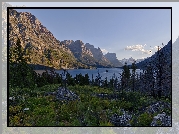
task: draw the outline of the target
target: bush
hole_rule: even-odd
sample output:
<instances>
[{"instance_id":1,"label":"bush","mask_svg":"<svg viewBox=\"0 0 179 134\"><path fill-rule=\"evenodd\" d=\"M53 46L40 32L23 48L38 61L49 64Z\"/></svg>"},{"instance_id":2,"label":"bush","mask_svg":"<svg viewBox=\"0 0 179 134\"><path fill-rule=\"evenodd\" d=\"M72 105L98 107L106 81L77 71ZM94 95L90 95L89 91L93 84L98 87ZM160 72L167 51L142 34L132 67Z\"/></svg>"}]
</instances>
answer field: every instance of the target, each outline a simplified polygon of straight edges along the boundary
<instances>
[{"instance_id":1,"label":"bush","mask_svg":"<svg viewBox=\"0 0 179 134\"><path fill-rule=\"evenodd\" d=\"M145 113L141 114L138 118L138 126L150 126L151 123L153 119L152 115L147 113Z\"/></svg>"}]
</instances>

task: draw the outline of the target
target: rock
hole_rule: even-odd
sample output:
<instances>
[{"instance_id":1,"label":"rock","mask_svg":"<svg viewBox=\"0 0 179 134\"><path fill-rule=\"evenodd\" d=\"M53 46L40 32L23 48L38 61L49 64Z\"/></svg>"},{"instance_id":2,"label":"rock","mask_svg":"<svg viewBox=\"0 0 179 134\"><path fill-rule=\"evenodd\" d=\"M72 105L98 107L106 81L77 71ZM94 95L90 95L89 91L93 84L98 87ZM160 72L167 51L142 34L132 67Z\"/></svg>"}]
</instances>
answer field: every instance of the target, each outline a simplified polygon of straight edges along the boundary
<instances>
[{"instance_id":1,"label":"rock","mask_svg":"<svg viewBox=\"0 0 179 134\"><path fill-rule=\"evenodd\" d=\"M117 114L116 113L111 116L110 121L114 126L131 126L129 122L132 118L132 115L129 115L127 111L126 113L123 109L123 114L120 116Z\"/></svg>"},{"instance_id":2,"label":"rock","mask_svg":"<svg viewBox=\"0 0 179 134\"><path fill-rule=\"evenodd\" d=\"M152 114L156 112L160 112L165 108L171 108L171 107L168 103L162 102L159 101L159 102L152 104L146 109L149 114Z\"/></svg>"},{"instance_id":3,"label":"rock","mask_svg":"<svg viewBox=\"0 0 179 134\"><path fill-rule=\"evenodd\" d=\"M171 126L171 116L167 116L166 113L163 112L162 114L158 114L156 117L155 115L151 124L151 126Z\"/></svg>"},{"instance_id":4,"label":"rock","mask_svg":"<svg viewBox=\"0 0 179 134\"><path fill-rule=\"evenodd\" d=\"M108 96L108 94L106 93L99 93L101 94L96 94L97 97L102 98L107 98Z\"/></svg>"},{"instance_id":5,"label":"rock","mask_svg":"<svg viewBox=\"0 0 179 134\"><path fill-rule=\"evenodd\" d=\"M9 97L9 101L10 100L14 101L15 99L14 95L13 97Z\"/></svg>"},{"instance_id":6,"label":"rock","mask_svg":"<svg viewBox=\"0 0 179 134\"><path fill-rule=\"evenodd\" d=\"M86 43L85 46L92 52L93 56L101 65L106 66L111 64L109 60L107 60L107 57L106 59L102 52L100 48L98 48L100 47L96 48L92 45L88 43Z\"/></svg>"},{"instance_id":7,"label":"rock","mask_svg":"<svg viewBox=\"0 0 179 134\"><path fill-rule=\"evenodd\" d=\"M56 100L64 101L68 101L77 100L78 99L79 100L80 99L79 96L76 95L76 94L69 90L62 87L59 87L57 91L45 93L45 97L46 96L52 95L55 96Z\"/></svg>"},{"instance_id":8,"label":"rock","mask_svg":"<svg viewBox=\"0 0 179 134\"><path fill-rule=\"evenodd\" d=\"M28 108L24 108L24 111L28 111L30 109Z\"/></svg>"}]
</instances>

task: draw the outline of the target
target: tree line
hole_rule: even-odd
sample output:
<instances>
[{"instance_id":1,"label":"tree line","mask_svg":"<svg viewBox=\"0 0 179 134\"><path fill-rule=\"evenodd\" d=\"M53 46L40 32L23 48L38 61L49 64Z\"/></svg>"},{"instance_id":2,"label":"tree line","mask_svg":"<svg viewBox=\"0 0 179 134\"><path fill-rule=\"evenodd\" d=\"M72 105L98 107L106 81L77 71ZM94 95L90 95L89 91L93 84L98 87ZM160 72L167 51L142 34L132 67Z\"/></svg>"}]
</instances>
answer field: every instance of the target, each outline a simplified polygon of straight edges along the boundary
<instances>
[{"instance_id":1,"label":"tree line","mask_svg":"<svg viewBox=\"0 0 179 134\"><path fill-rule=\"evenodd\" d=\"M145 94L160 98L163 96L167 97L171 97L171 65L167 64L168 57L166 57L164 51L158 49L156 58L146 64L144 70L143 68L143 73L137 74L136 71L137 67L135 62L129 67L126 62L123 67L123 71L120 78L116 77L114 73L113 77L109 80L106 79L102 80L99 71L97 76L93 78L93 74L91 81L88 74L84 76L81 74L76 75L74 78L69 74L67 70L63 70L63 73L61 74L56 73L54 69L47 70L41 74L36 73L32 67L33 66L29 66L28 62L30 59L27 51L22 48L20 40L18 39L15 45L10 47L9 50L9 87L17 87L21 88L28 87L28 88L41 87L48 84L59 84L66 88L70 85L86 85L97 86L106 88L110 88L116 92L123 92L124 90L129 91L138 91ZM132 69L132 72L129 70Z\"/></svg>"}]
</instances>

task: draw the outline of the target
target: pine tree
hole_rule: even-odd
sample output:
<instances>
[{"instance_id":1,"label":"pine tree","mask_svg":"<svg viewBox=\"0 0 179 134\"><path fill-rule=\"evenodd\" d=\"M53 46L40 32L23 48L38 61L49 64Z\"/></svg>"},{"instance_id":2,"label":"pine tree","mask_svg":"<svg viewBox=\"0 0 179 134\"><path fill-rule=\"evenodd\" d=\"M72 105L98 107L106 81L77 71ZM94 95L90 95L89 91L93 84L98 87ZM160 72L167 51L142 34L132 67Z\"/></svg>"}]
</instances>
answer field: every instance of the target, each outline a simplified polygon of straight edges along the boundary
<instances>
[{"instance_id":1,"label":"pine tree","mask_svg":"<svg viewBox=\"0 0 179 134\"><path fill-rule=\"evenodd\" d=\"M126 79L129 79L130 77L130 71L128 65L127 67L127 63L126 62L123 68L123 74Z\"/></svg>"},{"instance_id":2,"label":"pine tree","mask_svg":"<svg viewBox=\"0 0 179 134\"><path fill-rule=\"evenodd\" d=\"M126 85L128 85L128 81L130 77L130 71L128 65L127 67L127 63L125 63L124 67L123 65L122 79L121 77L122 81L122 86L125 88Z\"/></svg>"},{"instance_id":3,"label":"pine tree","mask_svg":"<svg viewBox=\"0 0 179 134\"><path fill-rule=\"evenodd\" d=\"M135 60L133 64L132 62L131 70L132 68L132 91L134 91L135 87L134 88L135 84L134 86L135 82L135 78L136 66L135 62L136 62Z\"/></svg>"},{"instance_id":4,"label":"pine tree","mask_svg":"<svg viewBox=\"0 0 179 134\"><path fill-rule=\"evenodd\" d=\"M11 87L22 87L20 88L27 87L33 87L35 84L35 78L36 72L35 74L33 70L27 63L28 59L26 55L26 53L23 49L21 45L20 39L17 39L17 41L15 45L10 47L9 52L9 83Z\"/></svg>"}]
</instances>

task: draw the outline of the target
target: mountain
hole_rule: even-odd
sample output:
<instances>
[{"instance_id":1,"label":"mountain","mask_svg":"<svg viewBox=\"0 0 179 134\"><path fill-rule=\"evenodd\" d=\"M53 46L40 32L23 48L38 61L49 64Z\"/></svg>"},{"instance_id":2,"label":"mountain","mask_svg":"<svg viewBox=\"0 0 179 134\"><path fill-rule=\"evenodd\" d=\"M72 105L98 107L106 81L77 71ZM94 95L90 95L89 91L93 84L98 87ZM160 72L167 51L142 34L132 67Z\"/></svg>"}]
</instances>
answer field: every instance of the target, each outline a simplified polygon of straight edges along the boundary
<instances>
[{"instance_id":1,"label":"mountain","mask_svg":"<svg viewBox=\"0 0 179 134\"><path fill-rule=\"evenodd\" d=\"M172 65L171 60L172 62L171 57L171 40L167 43L168 44L164 46L158 51L154 53L156 54L154 54L150 57L149 57L142 61L136 64L138 67L139 68L146 68L146 66L150 64L151 66L156 67L156 66L158 63L158 55L161 55L162 59L161 57L162 62L166 64L166 65L171 67L171 63Z\"/></svg>"},{"instance_id":2,"label":"mountain","mask_svg":"<svg viewBox=\"0 0 179 134\"><path fill-rule=\"evenodd\" d=\"M135 60L137 64L138 63L142 61L146 59L145 58L143 59L139 59Z\"/></svg>"},{"instance_id":3,"label":"mountain","mask_svg":"<svg viewBox=\"0 0 179 134\"><path fill-rule=\"evenodd\" d=\"M96 48L92 45L88 43L86 43L85 46L92 52L93 56L97 61L99 65L105 66L109 66L111 64L109 60L107 60L107 57L106 59L102 52L100 48L98 48L100 47Z\"/></svg>"},{"instance_id":4,"label":"mountain","mask_svg":"<svg viewBox=\"0 0 179 134\"><path fill-rule=\"evenodd\" d=\"M100 48L98 46L98 49L88 43L84 44L81 40L72 41L74 40L65 40L60 42L65 45L65 46L69 48L77 60L78 61L89 66L98 67L111 67L110 63L104 56Z\"/></svg>"},{"instance_id":5,"label":"mountain","mask_svg":"<svg viewBox=\"0 0 179 134\"><path fill-rule=\"evenodd\" d=\"M67 48L71 49L70 50L73 54L77 60L78 61L82 63L87 65L96 66L96 62L95 58L94 58L92 53L85 45L81 40L75 40L77 41L69 40L65 40L60 43L64 44Z\"/></svg>"},{"instance_id":6,"label":"mountain","mask_svg":"<svg viewBox=\"0 0 179 134\"><path fill-rule=\"evenodd\" d=\"M123 66L116 57L116 53L109 53L104 56L100 48L96 48L92 45L88 43L84 44L83 41L79 40L74 41L72 40L67 40L61 41L57 40L51 32L44 26L41 23L35 16L28 12L18 12L14 9L10 9L9 12L9 20L8 24L9 28L9 42L8 47L13 47L19 37L22 47L26 53L26 56L29 56L30 60L28 64L37 65L36 68L44 66L53 67L56 69L67 68L83 68L106 67L119 67Z\"/></svg>"},{"instance_id":7,"label":"mountain","mask_svg":"<svg viewBox=\"0 0 179 134\"><path fill-rule=\"evenodd\" d=\"M117 53L109 53L108 51L108 53L104 55L106 59L110 61L114 67L121 67L124 65L117 59L116 54Z\"/></svg>"},{"instance_id":8,"label":"mountain","mask_svg":"<svg viewBox=\"0 0 179 134\"><path fill-rule=\"evenodd\" d=\"M133 62L136 61L136 63L138 63L144 60L145 59L138 59L136 60L133 58L132 57L128 59L125 58L121 60L119 60L124 66L126 62L127 64L128 65L132 65Z\"/></svg>"},{"instance_id":9,"label":"mountain","mask_svg":"<svg viewBox=\"0 0 179 134\"><path fill-rule=\"evenodd\" d=\"M73 53L66 45L62 43L54 37L52 33L44 26L41 23L35 16L30 13L26 12L17 12L16 10L10 9L9 14L9 47L13 46L17 39L18 38L20 39L22 46L28 53L29 51L31 62L28 64L35 64L53 67L57 69L64 68L76 68L80 67L87 68L87 65L84 64L78 61L77 60L73 54ZM80 43L79 42L78 40L75 44L76 44Z\"/></svg>"}]
</instances>

